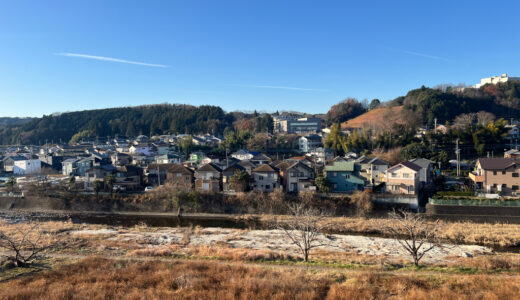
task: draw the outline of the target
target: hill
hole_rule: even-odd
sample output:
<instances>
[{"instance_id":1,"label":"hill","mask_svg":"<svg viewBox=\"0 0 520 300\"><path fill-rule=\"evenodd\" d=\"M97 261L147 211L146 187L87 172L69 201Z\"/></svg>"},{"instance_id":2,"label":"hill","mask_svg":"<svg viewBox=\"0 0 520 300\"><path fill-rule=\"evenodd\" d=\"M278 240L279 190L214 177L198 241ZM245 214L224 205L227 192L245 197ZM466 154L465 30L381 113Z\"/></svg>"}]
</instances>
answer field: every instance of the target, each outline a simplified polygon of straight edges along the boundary
<instances>
[{"instance_id":1,"label":"hill","mask_svg":"<svg viewBox=\"0 0 520 300\"><path fill-rule=\"evenodd\" d=\"M368 127L379 129L386 127L389 123L393 123L401 121L401 114L403 110L403 106L396 106L392 107L379 108L373 109L359 116L342 123L341 125L342 129L359 129L363 128Z\"/></svg>"},{"instance_id":2,"label":"hill","mask_svg":"<svg viewBox=\"0 0 520 300\"><path fill-rule=\"evenodd\" d=\"M26 117L28 118L10 117L0 117L0 126L11 126L22 125L33 120L35 118Z\"/></svg>"},{"instance_id":3,"label":"hill","mask_svg":"<svg viewBox=\"0 0 520 300\"><path fill-rule=\"evenodd\" d=\"M185 133L189 134L202 133L222 133L227 126L232 126L233 116L227 114L218 106L200 106L161 104L132 107L115 108L69 112L57 115L52 115L34 119L20 126L9 126L0 128L0 144L40 144L46 140L63 141L77 140L83 138L105 137L118 135L135 136L142 134L148 135L172 133Z\"/></svg>"}]
</instances>

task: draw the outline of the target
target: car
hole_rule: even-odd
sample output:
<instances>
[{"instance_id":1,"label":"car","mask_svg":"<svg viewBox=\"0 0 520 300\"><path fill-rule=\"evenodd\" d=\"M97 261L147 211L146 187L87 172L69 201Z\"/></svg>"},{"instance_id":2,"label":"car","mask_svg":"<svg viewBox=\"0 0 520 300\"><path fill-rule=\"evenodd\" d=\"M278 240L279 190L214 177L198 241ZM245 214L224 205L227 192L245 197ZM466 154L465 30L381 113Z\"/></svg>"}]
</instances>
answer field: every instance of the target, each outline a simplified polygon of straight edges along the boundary
<instances>
[{"instance_id":1,"label":"car","mask_svg":"<svg viewBox=\"0 0 520 300\"><path fill-rule=\"evenodd\" d=\"M146 189L143 191L148 192L153 190L153 187L152 186L148 186L144 188Z\"/></svg>"}]
</instances>

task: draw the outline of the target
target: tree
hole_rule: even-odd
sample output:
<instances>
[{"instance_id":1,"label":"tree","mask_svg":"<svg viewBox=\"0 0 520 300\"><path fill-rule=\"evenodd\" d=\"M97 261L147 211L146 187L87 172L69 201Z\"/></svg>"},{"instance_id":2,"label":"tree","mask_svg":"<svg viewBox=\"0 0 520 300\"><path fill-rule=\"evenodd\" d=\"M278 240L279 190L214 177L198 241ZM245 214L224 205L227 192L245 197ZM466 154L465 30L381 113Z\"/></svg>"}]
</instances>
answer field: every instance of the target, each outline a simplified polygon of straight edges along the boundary
<instances>
[{"instance_id":1,"label":"tree","mask_svg":"<svg viewBox=\"0 0 520 300\"><path fill-rule=\"evenodd\" d=\"M310 251L316 247L324 245L323 240L319 232L321 228L319 222L325 217L320 212L314 209L307 208L303 203L288 206L291 213L291 218L287 221L282 223L280 222L276 223L276 228L283 231L292 244L298 247L303 256L305 262L307 262L309 257Z\"/></svg>"},{"instance_id":2,"label":"tree","mask_svg":"<svg viewBox=\"0 0 520 300\"><path fill-rule=\"evenodd\" d=\"M112 174L108 175L107 175L105 179L105 183L110 190L111 194L112 193L114 184L116 180L115 176Z\"/></svg>"},{"instance_id":3,"label":"tree","mask_svg":"<svg viewBox=\"0 0 520 300\"><path fill-rule=\"evenodd\" d=\"M391 223L385 227L385 231L389 234L410 254L415 265L418 266L420 261L425 255L436 247L443 247L438 237L439 229L439 224L438 220L434 222L428 222L421 215L405 211L400 211L396 212L395 209L390 215Z\"/></svg>"},{"instance_id":4,"label":"tree","mask_svg":"<svg viewBox=\"0 0 520 300\"><path fill-rule=\"evenodd\" d=\"M197 210L198 202L198 196L196 192L194 191L177 190L174 194L172 198L172 201L175 207L177 207L177 215L180 216L182 212L182 207L187 204L190 203L194 206L195 210Z\"/></svg>"},{"instance_id":5,"label":"tree","mask_svg":"<svg viewBox=\"0 0 520 300\"><path fill-rule=\"evenodd\" d=\"M373 210L373 204L371 198L370 192L368 191L356 191L352 196L350 200L350 202L356 206L357 211L360 216L364 216L369 213Z\"/></svg>"},{"instance_id":6,"label":"tree","mask_svg":"<svg viewBox=\"0 0 520 300\"><path fill-rule=\"evenodd\" d=\"M318 189L318 190L326 194L330 192L331 188L331 184L328 178L322 174L320 174L316 176L315 182Z\"/></svg>"},{"instance_id":7,"label":"tree","mask_svg":"<svg viewBox=\"0 0 520 300\"><path fill-rule=\"evenodd\" d=\"M8 186L11 193L14 191L14 188L16 184L16 178L14 176L10 176L6 182L7 187Z\"/></svg>"},{"instance_id":8,"label":"tree","mask_svg":"<svg viewBox=\"0 0 520 300\"><path fill-rule=\"evenodd\" d=\"M366 110L361 103L357 100L353 98L348 98L331 107L327 114L326 120L328 125L331 125L335 123L341 123L350 119L358 116L364 113Z\"/></svg>"},{"instance_id":9,"label":"tree","mask_svg":"<svg viewBox=\"0 0 520 300\"><path fill-rule=\"evenodd\" d=\"M186 136L181 139L178 144L185 155L188 156L193 146L193 141L192 136Z\"/></svg>"},{"instance_id":10,"label":"tree","mask_svg":"<svg viewBox=\"0 0 520 300\"><path fill-rule=\"evenodd\" d=\"M370 110L371 110L375 109L379 107L381 103L379 99L374 99L370 102L369 109Z\"/></svg>"},{"instance_id":11,"label":"tree","mask_svg":"<svg viewBox=\"0 0 520 300\"><path fill-rule=\"evenodd\" d=\"M338 123L336 123L331 126L330 132L326 137L324 144L327 148L334 150L334 151L336 155L340 155L346 152L347 149L346 144L346 138L342 131L341 133L340 127Z\"/></svg>"},{"instance_id":12,"label":"tree","mask_svg":"<svg viewBox=\"0 0 520 300\"><path fill-rule=\"evenodd\" d=\"M103 183L100 181L97 180L93 182L93 187L96 195L97 197L100 191L101 191L103 187Z\"/></svg>"},{"instance_id":13,"label":"tree","mask_svg":"<svg viewBox=\"0 0 520 300\"><path fill-rule=\"evenodd\" d=\"M239 192L244 192L248 190L249 189L249 185L251 181L251 177L246 171L242 170L237 172L236 172L230 177L229 182L234 191Z\"/></svg>"},{"instance_id":14,"label":"tree","mask_svg":"<svg viewBox=\"0 0 520 300\"><path fill-rule=\"evenodd\" d=\"M39 258L39 254L43 251L56 245L52 244L44 246L41 245L41 240L43 236L43 232L39 230L37 225L31 225L27 230L8 235L8 234L0 230L0 247L13 252L15 256L7 255L9 260L17 267L26 267L33 261Z\"/></svg>"}]
</instances>

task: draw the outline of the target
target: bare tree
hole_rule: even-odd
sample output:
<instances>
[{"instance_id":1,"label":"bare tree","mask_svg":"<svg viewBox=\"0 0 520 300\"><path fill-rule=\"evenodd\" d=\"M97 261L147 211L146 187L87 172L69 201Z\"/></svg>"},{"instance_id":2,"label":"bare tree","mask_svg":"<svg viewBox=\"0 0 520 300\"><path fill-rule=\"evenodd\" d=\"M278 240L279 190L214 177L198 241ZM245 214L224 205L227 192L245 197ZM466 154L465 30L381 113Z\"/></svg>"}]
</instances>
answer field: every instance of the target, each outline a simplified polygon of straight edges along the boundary
<instances>
[{"instance_id":1,"label":"bare tree","mask_svg":"<svg viewBox=\"0 0 520 300\"><path fill-rule=\"evenodd\" d=\"M428 222L419 214L412 213L407 211L400 211L396 212L395 210L389 214L392 221L385 229L412 257L414 263L417 267L424 255L434 249L435 247L442 248L443 246L438 238L439 224L438 220L434 222Z\"/></svg>"},{"instance_id":2,"label":"bare tree","mask_svg":"<svg viewBox=\"0 0 520 300\"><path fill-rule=\"evenodd\" d=\"M314 248L325 245L322 241L319 222L324 219L324 215L317 210L308 208L301 203L289 206L289 208L292 214L292 218L285 222L277 222L276 228L284 231L285 234L292 243L298 247L303 256L304 261L308 261L310 251Z\"/></svg>"},{"instance_id":3,"label":"bare tree","mask_svg":"<svg viewBox=\"0 0 520 300\"><path fill-rule=\"evenodd\" d=\"M491 113L484 111L478 111L480 112L476 113L477 123L480 125L485 126L491 122L495 120L495 115Z\"/></svg>"},{"instance_id":4,"label":"bare tree","mask_svg":"<svg viewBox=\"0 0 520 300\"><path fill-rule=\"evenodd\" d=\"M465 114L461 114L456 117L454 121L454 125L452 126L459 128L471 127L474 122L476 118L476 114L474 113L469 113Z\"/></svg>"},{"instance_id":5,"label":"bare tree","mask_svg":"<svg viewBox=\"0 0 520 300\"><path fill-rule=\"evenodd\" d=\"M356 191L352 196L350 200L350 202L356 206L357 211L359 216L365 216L372 211L374 207L371 198L371 193L368 191Z\"/></svg>"},{"instance_id":6,"label":"bare tree","mask_svg":"<svg viewBox=\"0 0 520 300\"><path fill-rule=\"evenodd\" d=\"M13 253L6 255L10 261L11 260L16 267L25 267L34 260L38 259L41 252L54 246L53 243L42 247L41 242L43 235L43 233L39 230L37 225L33 225L25 231L18 231L19 238L14 235L8 235L2 231L0 231L0 248L3 248Z\"/></svg>"}]
</instances>

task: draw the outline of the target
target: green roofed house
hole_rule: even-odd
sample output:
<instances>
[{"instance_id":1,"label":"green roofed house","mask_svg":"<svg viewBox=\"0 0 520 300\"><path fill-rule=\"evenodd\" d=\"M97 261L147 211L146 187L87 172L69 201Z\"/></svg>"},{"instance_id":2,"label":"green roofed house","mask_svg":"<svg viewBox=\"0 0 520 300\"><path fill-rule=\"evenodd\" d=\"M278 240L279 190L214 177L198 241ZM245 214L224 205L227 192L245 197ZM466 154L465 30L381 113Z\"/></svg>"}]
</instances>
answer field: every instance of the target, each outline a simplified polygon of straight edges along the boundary
<instances>
[{"instance_id":1,"label":"green roofed house","mask_svg":"<svg viewBox=\"0 0 520 300\"><path fill-rule=\"evenodd\" d=\"M334 192L353 192L357 190L363 190L365 182L359 174L360 165L353 163L355 162L336 161L331 165L325 166L324 172L331 184L332 190Z\"/></svg>"}]
</instances>

